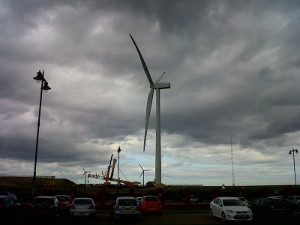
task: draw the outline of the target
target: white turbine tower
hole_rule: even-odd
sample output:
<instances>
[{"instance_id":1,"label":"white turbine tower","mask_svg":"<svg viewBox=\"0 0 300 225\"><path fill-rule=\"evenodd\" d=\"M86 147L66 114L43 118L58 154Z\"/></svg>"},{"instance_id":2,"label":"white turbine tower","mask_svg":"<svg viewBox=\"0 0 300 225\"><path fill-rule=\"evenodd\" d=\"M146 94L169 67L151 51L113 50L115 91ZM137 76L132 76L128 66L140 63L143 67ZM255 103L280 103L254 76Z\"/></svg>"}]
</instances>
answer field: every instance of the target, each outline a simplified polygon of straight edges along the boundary
<instances>
[{"instance_id":1,"label":"white turbine tower","mask_svg":"<svg viewBox=\"0 0 300 225\"><path fill-rule=\"evenodd\" d=\"M86 185L86 175L88 172L92 172L90 171L86 171L82 166L82 168L84 172L82 175L82 178L85 177L85 187Z\"/></svg>"},{"instance_id":2,"label":"white turbine tower","mask_svg":"<svg viewBox=\"0 0 300 225\"><path fill-rule=\"evenodd\" d=\"M154 91L155 89L156 93L156 147L155 168L155 183L156 185L161 184L161 137L160 116L160 89L165 89L170 88L170 83L160 83L160 81L164 75L166 73L163 73L161 77L153 83L151 76L144 60L142 56L136 43L131 34L130 35L130 36L135 46L141 61L144 70L148 80L150 84L150 91L148 97L146 112L145 132L144 141L144 145L143 149L145 152L146 139L149 122L149 120L151 109Z\"/></svg>"}]
</instances>

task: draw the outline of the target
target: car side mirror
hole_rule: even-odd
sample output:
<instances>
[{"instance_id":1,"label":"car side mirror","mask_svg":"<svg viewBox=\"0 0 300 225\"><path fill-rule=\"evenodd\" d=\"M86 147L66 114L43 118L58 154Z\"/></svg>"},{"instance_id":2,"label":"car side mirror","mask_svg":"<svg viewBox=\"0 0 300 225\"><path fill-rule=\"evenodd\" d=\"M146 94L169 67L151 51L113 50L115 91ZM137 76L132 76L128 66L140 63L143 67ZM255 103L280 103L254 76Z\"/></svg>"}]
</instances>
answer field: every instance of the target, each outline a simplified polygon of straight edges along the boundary
<instances>
[{"instance_id":1,"label":"car side mirror","mask_svg":"<svg viewBox=\"0 0 300 225\"><path fill-rule=\"evenodd\" d=\"M222 203L217 204L221 207L223 207Z\"/></svg>"}]
</instances>

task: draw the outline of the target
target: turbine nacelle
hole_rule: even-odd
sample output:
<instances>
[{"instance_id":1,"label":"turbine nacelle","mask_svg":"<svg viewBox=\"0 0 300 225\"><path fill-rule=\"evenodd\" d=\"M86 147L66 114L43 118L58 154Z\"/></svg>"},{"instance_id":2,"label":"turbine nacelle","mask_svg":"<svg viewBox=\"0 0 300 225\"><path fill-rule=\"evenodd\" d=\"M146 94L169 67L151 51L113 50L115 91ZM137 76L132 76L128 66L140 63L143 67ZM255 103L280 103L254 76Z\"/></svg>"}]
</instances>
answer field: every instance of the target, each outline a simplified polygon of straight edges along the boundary
<instances>
[{"instance_id":1,"label":"turbine nacelle","mask_svg":"<svg viewBox=\"0 0 300 225\"><path fill-rule=\"evenodd\" d=\"M166 89L170 88L170 83L154 83L153 86L154 89ZM151 86L150 87L151 89Z\"/></svg>"}]
</instances>

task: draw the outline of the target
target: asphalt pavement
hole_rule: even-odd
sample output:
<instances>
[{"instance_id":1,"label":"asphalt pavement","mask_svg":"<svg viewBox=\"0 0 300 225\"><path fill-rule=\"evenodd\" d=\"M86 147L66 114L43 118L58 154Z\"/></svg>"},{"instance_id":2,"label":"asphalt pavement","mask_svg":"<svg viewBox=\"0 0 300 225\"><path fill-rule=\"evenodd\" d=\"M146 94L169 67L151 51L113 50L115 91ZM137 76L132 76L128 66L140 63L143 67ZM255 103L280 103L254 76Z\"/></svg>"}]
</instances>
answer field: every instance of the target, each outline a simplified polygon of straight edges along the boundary
<instances>
[{"instance_id":1,"label":"asphalt pavement","mask_svg":"<svg viewBox=\"0 0 300 225\"><path fill-rule=\"evenodd\" d=\"M51 218L43 216L37 218L33 218L28 215L24 213L15 218L12 218L7 221L6 220L7 224L26 225L32 225L36 224L43 225L80 225L78 224L87 225L116 225L120 224L125 225L189 225L202 225L223 224L220 220L216 218L211 218L207 210L165 210L162 215L154 214L149 214L143 215L141 220L136 220L129 218L126 219L112 220L110 215L110 211L98 210L96 218L88 218L84 217L76 218L71 218L68 216L61 216L57 218ZM268 218L260 219L256 218L253 222L248 222L242 221L233 223L238 225L242 224L265 225L269 224L270 225L278 224L283 225L300 225L300 214L296 214L291 218L287 220L283 219L272 220L272 218ZM4 224L2 219L1 225Z\"/></svg>"}]
</instances>

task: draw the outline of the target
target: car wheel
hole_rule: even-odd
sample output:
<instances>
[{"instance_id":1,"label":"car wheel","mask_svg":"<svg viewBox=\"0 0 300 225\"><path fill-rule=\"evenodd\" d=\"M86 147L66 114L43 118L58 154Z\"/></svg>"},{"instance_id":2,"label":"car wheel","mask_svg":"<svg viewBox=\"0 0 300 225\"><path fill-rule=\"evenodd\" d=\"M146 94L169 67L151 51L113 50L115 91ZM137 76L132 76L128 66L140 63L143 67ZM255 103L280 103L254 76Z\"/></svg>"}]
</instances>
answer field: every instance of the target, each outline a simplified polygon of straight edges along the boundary
<instances>
[{"instance_id":1,"label":"car wheel","mask_svg":"<svg viewBox=\"0 0 300 225\"><path fill-rule=\"evenodd\" d=\"M226 217L224 212L222 212L222 218L221 218L223 223L226 223Z\"/></svg>"},{"instance_id":2,"label":"car wheel","mask_svg":"<svg viewBox=\"0 0 300 225\"><path fill-rule=\"evenodd\" d=\"M211 208L209 210L209 214L212 219L214 216Z\"/></svg>"}]
</instances>

